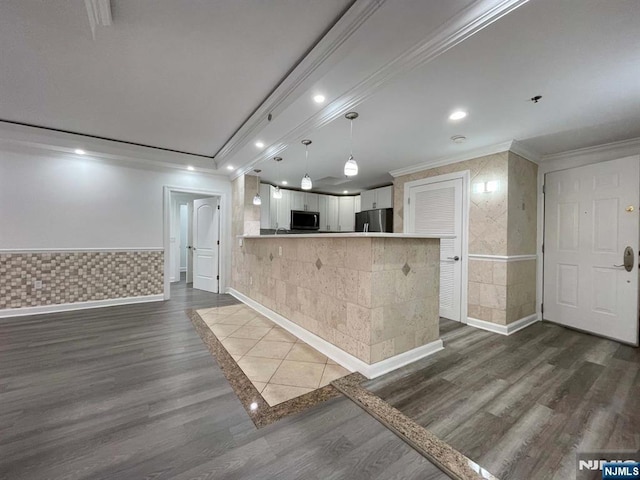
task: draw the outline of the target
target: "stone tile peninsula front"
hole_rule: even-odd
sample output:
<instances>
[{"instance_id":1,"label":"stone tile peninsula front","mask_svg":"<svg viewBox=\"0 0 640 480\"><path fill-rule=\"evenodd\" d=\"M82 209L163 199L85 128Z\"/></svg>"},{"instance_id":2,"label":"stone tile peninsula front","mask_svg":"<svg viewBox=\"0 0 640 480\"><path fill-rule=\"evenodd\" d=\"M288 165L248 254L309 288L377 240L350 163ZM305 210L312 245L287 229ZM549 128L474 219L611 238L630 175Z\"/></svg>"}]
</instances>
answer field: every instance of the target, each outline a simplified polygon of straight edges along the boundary
<instances>
[{"instance_id":1,"label":"stone tile peninsula front","mask_svg":"<svg viewBox=\"0 0 640 480\"><path fill-rule=\"evenodd\" d=\"M349 233L345 234L322 234L239 236L233 270L233 290L248 298L368 365L388 360L402 354L407 358L427 346L439 345L439 270L441 237L384 233Z\"/></svg>"}]
</instances>

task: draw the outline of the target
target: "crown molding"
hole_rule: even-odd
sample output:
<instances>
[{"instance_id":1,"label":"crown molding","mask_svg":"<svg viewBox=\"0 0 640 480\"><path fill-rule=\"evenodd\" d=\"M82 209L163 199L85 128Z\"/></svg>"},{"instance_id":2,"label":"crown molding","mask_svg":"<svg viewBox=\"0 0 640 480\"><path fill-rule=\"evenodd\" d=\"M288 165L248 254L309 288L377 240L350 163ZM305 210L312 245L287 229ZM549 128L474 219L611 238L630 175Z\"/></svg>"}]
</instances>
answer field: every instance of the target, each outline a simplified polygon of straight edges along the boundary
<instances>
[{"instance_id":1,"label":"crown molding","mask_svg":"<svg viewBox=\"0 0 640 480\"><path fill-rule=\"evenodd\" d=\"M534 163L539 164L542 160L542 156L533 150L527 147L517 140L513 140L509 150L514 153Z\"/></svg>"},{"instance_id":2,"label":"crown molding","mask_svg":"<svg viewBox=\"0 0 640 480\"><path fill-rule=\"evenodd\" d=\"M419 172L430 169L461 162L485 156L509 151L514 141L509 141L501 143L471 150L458 155L438 158L434 160L417 164L388 172L394 178Z\"/></svg>"},{"instance_id":3,"label":"crown molding","mask_svg":"<svg viewBox=\"0 0 640 480\"><path fill-rule=\"evenodd\" d=\"M194 169L193 173L228 177L214 168L210 168L202 163L215 163L212 159L205 157L200 158L189 155L165 151L117 142L50 130L43 128L0 122L0 146L6 149L11 148L21 152L43 152L49 155L64 156L71 158L82 158L105 161L105 162L154 170L176 170L185 171L187 165L192 165ZM86 155L80 156L74 152L76 148L81 148L86 151Z\"/></svg>"},{"instance_id":4,"label":"crown molding","mask_svg":"<svg viewBox=\"0 0 640 480\"><path fill-rule=\"evenodd\" d=\"M366 21L386 0L358 0L347 11L280 84L276 88L240 128L225 144L214 157L221 165L249 141L255 134L259 130L269 122L267 118L270 113L274 115L283 110L297 98L295 92L300 90L316 71L322 66L329 61L331 57Z\"/></svg>"},{"instance_id":5,"label":"crown molding","mask_svg":"<svg viewBox=\"0 0 640 480\"><path fill-rule=\"evenodd\" d=\"M636 155L640 154L640 138L635 138L616 142L578 149L568 151L555 154L550 154L542 156L541 161L546 164L553 162L557 162L573 160L578 158L585 163L591 163Z\"/></svg>"},{"instance_id":6,"label":"crown molding","mask_svg":"<svg viewBox=\"0 0 640 480\"><path fill-rule=\"evenodd\" d=\"M477 0L441 26L429 36L377 70L296 127L275 141L268 150L278 148L278 152L283 151L287 145L297 142L353 109L376 93L393 79L433 60L452 48L530 0ZM273 156L274 152L263 152L255 157L234 175L237 177L253 169L256 164ZM223 165L221 159L218 165Z\"/></svg>"}]
</instances>

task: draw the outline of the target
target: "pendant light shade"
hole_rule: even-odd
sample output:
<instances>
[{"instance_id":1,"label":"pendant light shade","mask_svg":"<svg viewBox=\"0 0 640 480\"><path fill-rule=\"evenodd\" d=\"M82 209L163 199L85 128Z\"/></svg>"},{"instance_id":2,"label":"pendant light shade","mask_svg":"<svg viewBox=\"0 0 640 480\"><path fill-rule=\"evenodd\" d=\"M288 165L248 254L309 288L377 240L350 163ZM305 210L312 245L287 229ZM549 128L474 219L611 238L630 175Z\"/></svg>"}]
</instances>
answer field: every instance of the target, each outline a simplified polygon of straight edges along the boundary
<instances>
[{"instance_id":1,"label":"pendant light shade","mask_svg":"<svg viewBox=\"0 0 640 480\"><path fill-rule=\"evenodd\" d=\"M352 155L350 155L350 156L344 167L344 172L345 176L349 177L352 176L356 176L358 173L358 166Z\"/></svg>"},{"instance_id":2,"label":"pendant light shade","mask_svg":"<svg viewBox=\"0 0 640 480\"><path fill-rule=\"evenodd\" d=\"M260 180L259 173L261 173L261 169L255 169L254 171L256 172L258 179L258 190L255 195L253 199L253 205L258 206L262 205L262 201L259 192L260 184Z\"/></svg>"},{"instance_id":3,"label":"pendant light shade","mask_svg":"<svg viewBox=\"0 0 640 480\"><path fill-rule=\"evenodd\" d=\"M308 174L304 174L306 175L302 178L301 185L301 189L306 190L311 190L312 188L312 181Z\"/></svg>"},{"instance_id":4,"label":"pendant light shade","mask_svg":"<svg viewBox=\"0 0 640 480\"><path fill-rule=\"evenodd\" d=\"M348 177L355 176L358 174L358 166L356 161L353 155L353 120L358 118L359 114L356 112L350 112L344 115L350 122L350 155L347 161L344 166L344 175Z\"/></svg>"},{"instance_id":5,"label":"pendant light shade","mask_svg":"<svg viewBox=\"0 0 640 480\"><path fill-rule=\"evenodd\" d=\"M282 197L282 191L281 191L279 186L276 186L273 192L273 195L272 195L274 199L281 199ZM274 161L278 162L276 163L279 164L282 160L282 158L280 157L274 157Z\"/></svg>"},{"instance_id":6,"label":"pendant light shade","mask_svg":"<svg viewBox=\"0 0 640 480\"><path fill-rule=\"evenodd\" d=\"M302 177L301 186L301 190L312 190L312 181L309 175L306 172L303 178ZM310 140L302 140L301 144L305 145L306 170L308 172L308 146L313 142Z\"/></svg>"}]
</instances>

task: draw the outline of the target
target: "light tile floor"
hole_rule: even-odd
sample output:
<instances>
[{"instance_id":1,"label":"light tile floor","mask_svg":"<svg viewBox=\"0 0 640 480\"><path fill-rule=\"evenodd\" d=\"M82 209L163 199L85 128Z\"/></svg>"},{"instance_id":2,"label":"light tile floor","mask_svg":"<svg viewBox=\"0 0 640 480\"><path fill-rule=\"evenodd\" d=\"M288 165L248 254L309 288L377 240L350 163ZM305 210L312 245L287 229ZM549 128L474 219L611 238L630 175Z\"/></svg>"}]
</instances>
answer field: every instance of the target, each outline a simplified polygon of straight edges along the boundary
<instances>
[{"instance_id":1,"label":"light tile floor","mask_svg":"<svg viewBox=\"0 0 640 480\"><path fill-rule=\"evenodd\" d=\"M347 370L257 312L243 304L197 310L198 313L270 406L275 405L322 387L335 380L351 373Z\"/></svg>"}]
</instances>

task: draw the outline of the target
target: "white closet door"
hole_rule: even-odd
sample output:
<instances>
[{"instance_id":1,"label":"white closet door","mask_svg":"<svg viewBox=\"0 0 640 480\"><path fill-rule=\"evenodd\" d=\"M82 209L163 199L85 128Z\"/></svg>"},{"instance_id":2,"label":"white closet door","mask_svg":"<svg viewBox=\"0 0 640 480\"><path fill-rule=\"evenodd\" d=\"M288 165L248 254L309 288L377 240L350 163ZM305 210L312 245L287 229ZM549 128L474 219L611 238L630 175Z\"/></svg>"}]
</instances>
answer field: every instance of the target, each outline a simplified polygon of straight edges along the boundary
<instances>
[{"instance_id":1,"label":"white closet door","mask_svg":"<svg viewBox=\"0 0 640 480\"><path fill-rule=\"evenodd\" d=\"M457 321L461 321L462 275L462 199L463 179L455 179L414 186L410 188L407 221L407 232L431 235L455 235L455 238L441 240L440 269L440 316L446 318Z\"/></svg>"},{"instance_id":2,"label":"white closet door","mask_svg":"<svg viewBox=\"0 0 640 480\"><path fill-rule=\"evenodd\" d=\"M638 269L640 181L640 159L636 156L550 173L545 176L544 305L544 319L636 345L638 344ZM627 247L630 254L627 260L631 268L629 272L624 266Z\"/></svg>"}]
</instances>

